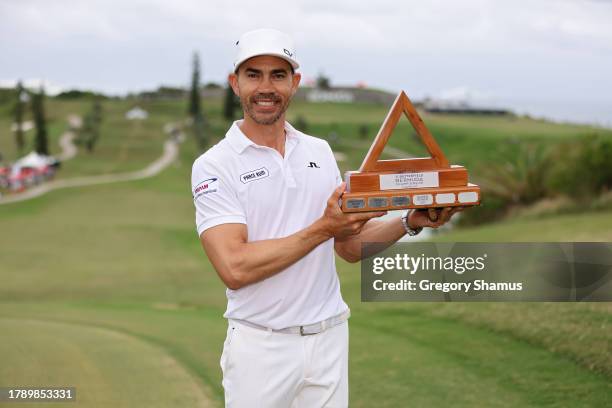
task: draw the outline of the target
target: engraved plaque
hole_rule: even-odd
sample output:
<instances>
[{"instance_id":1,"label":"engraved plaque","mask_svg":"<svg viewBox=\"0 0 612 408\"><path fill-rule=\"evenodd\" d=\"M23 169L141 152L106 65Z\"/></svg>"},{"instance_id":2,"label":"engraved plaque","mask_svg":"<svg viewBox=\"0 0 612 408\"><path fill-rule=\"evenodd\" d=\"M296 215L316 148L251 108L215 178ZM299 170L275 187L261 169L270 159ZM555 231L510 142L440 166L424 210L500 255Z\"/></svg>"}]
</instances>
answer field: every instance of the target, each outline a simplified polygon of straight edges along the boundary
<instances>
[{"instance_id":1,"label":"engraved plaque","mask_svg":"<svg viewBox=\"0 0 612 408\"><path fill-rule=\"evenodd\" d=\"M384 208L388 207L388 199L385 197L372 197L368 199L368 206L372 208Z\"/></svg>"},{"instance_id":2,"label":"engraved plaque","mask_svg":"<svg viewBox=\"0 0 612 408\"><path fill-rule=\"evenodd\" d=\"M433 203L433 198L432 194L418 194L413 196L413 203L420 206L424 205L428 205Z\"/></svg>"},{"instance_id":3,"label":"engraved plaque","mask_svg":"<svg viewBox=\"0 0 612 408\"><path fill-rule=\"evenodd\" d=\"M356 209L365 208L365 199L361 198L351 198L345 200L346 206L347 208L352 209Z\"/></svg>"},{"instance_id":4,"label":"engraved plaque","mask_svg":"<svg viewBox=\"0 0 612 408\"><path fill-rule=\"evenodd\" d=\"M419 172L415 173L384 174L380 174L380 190L415 188L434 187L439 187L439 176L438 172Z\"/></svg>"},{"instance_id":5,"label":"engraved plaque","mask_svg":"<svg viewBox=\"0 0 612 408\"><path fill-rule=\"evenodd\" d=\"M393 196L391 205L395 207L400 207L405 206L410 204L410 197L408 196Z\"/></svg>"}]
</instances>

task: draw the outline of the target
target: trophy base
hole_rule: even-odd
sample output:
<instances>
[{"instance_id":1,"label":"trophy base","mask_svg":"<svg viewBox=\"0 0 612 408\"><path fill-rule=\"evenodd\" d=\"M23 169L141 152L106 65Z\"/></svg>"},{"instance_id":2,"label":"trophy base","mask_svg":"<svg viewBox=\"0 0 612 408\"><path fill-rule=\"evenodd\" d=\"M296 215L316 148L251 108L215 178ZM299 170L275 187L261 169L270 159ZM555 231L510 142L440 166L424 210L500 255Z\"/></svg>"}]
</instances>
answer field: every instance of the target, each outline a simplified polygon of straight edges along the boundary
<instances>
[{"instance_id":1,"label":"trophy base","mask_svg":"<svg viewBox=\"0 0 612 408\"><path fill-rule=\"evenodd\" d=\"M342 195L341 202L341 207L342 211L347 213L356 212L364 212L396 210L418 208L434 208L460 206L470 206L479 205L481 196L480 187L474 184L469 183L464 186L459 186L428 188L399 189L362 192L346 192Z\"/></svg>"}]
</instances>

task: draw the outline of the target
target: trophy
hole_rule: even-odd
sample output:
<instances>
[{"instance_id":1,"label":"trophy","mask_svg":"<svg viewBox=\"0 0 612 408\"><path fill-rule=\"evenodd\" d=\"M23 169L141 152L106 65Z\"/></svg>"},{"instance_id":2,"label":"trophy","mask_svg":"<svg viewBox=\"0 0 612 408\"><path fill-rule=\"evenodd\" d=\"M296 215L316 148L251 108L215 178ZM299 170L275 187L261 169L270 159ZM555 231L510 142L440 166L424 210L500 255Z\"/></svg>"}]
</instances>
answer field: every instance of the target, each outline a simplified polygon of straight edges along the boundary
<instances>
[{"instance_id":1,"label":"trophy","mask_svg":"<svg viewBox=\"0 0 612 408\"><path fill-rule=\"evenodd\" d=\"M474 206L480 203L481 194L479 186L468 182L468 173L465 167L458 165L450 165L444 154L405 93L403 91L399 93L358 171L345 172L346 190L342 197L342 212L384 211L414 208L433 208L459 206ZM403 112L406 115L431 157L423 158L410 158L395 160L378 160Z\"/></svg>"}]
</instances>

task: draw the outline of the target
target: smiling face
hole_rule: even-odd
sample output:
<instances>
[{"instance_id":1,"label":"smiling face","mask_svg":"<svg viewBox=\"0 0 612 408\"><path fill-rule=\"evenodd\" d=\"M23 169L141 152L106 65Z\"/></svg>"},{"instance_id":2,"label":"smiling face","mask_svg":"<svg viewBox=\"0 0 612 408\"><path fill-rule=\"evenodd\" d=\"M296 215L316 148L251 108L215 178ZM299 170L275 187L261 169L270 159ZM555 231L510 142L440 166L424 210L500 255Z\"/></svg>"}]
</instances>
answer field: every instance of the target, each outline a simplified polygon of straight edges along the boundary
<instances>
[{"instance_id":1,"label":"smiling face","mask_svg":"<svg viewBox=\"0 0 612 408\"><path fill-rule=\"evenodd\" d=\"M245 119L249 118L259 125L271 125L283 118L291 99L298 87L300 79L300 73L293 73L290 64L282 58L271 56L256 56L242 63L236 74L229 75L229 81L234 91L239 97L244 111Z\"/></svg>"}]
</instances>

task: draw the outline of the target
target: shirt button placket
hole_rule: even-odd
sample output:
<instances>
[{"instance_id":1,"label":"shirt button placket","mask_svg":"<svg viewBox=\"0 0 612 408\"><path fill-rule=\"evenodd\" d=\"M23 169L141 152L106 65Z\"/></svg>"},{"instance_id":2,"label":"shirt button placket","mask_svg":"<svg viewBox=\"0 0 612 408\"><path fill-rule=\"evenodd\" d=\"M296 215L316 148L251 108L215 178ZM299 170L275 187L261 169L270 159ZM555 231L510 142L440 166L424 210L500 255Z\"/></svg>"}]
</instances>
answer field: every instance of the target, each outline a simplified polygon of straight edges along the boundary
<instances>
[{"instance_id":1,"label":"shirt button placket","mask_svg":"<svg viewBox=\"0 0 612 408\"><path fill-rule=\"evenodd\" d=\"M285 166L285 171L287 186L290 188L294 188L296 187L296 183L292 172L290 167L288 163L286 163Z\"/></svg>"},{"instance_id":2,"label":"shirt button placket","mask_svg":"<svg viewBox=\"0 0 612 408\"><path fill-rule=\"evenodd\" d=\"M284 158L283 159L283 165L286 183L289 188L295 188L297 185L291 169L290 157L293 150L294 145L288 145L288 147Z\"/></svg>"}]
</instances>

